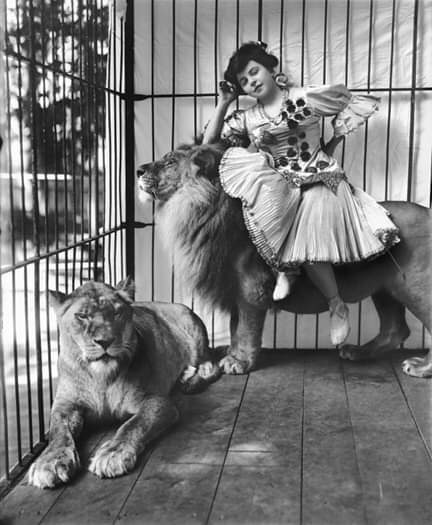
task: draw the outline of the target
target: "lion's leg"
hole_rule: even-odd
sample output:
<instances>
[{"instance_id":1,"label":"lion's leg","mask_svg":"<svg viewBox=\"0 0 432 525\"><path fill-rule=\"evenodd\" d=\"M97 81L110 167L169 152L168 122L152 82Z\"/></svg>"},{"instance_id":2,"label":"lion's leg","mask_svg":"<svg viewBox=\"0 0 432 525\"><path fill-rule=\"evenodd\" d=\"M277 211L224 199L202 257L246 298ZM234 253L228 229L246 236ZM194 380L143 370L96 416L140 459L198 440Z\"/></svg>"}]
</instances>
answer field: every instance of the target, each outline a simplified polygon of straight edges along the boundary
<instances>
[{"instance_id":1,"label":"lion's leg","mask_svg":"<svg viewBox=\"0 0 432 525\"><path fill-rule=\"evenodd\" d=\"M340 349L339 354L341 358L352 360L361 360L379 357L396 348L408 337L410 332L405 319L405 307L385 291L380 291L372 295L372 299L377 310L380 322L380 332L375 338L361 346L347 344Z\"/></svg>"},{"instance_id":2,"label":"lion's leg","mask_svg":"<svg viewBox=\"0 0 432 525\"><path fill-rule=\"evenodd\" d=\"M232 312L231 323L231 344L225 357L220 361L220 365L224 372L228 374L243 374L248 372L254 367L258 355L261 348L262 334L263 327L266 314L266 310L257 308L245 303L240 304L237 311Z\"/></svg>"},{"instance_id":3,"label":"lion's leg","mask_svg":"<svg viewBox=\"0 0 432 525\"><path fill-rule=\"evenodd\" d=\"M167 398L160 396L148 396L141 404L139 410L120 427L113 438L100 446L92 458L88 469L99 477L111 478L123 475L133 469L139 455L149 443L160 435L178 420L179 414L174 404Z\"/></svg>"},{"instance_id":4,"label":"lion's leg","mask_svg":"<svg viewBox=\"0 0 432 525\"><path fill-rule=\"evenodd\" d=\"M28 475L29 483L40 488L52 488L60 484L70 481L80 467L80 463L75 441L81 432L83 425L83 411L79 410L72 402L55 400L51 414L49 436L49 442L47 447L32 465Z\"/></svg>"},{"instance_id":5,"label":"lion's leg","mask_svg":"<svg viewBox=\"0 0 432 525\"><path fill-rule=\"evenodd\" d=\"M430 290L427 289L427 283L423 283L423 286L410 286L409 293L405 293L402 297L408 309L423 323L426 328L430 331L432 326L431 317ZM422 378L432 377L432 353L429 349L428 355L421 357L414 357L404 360L402 364L402 370L410 376Z\"/></svg>"}]
</instances>

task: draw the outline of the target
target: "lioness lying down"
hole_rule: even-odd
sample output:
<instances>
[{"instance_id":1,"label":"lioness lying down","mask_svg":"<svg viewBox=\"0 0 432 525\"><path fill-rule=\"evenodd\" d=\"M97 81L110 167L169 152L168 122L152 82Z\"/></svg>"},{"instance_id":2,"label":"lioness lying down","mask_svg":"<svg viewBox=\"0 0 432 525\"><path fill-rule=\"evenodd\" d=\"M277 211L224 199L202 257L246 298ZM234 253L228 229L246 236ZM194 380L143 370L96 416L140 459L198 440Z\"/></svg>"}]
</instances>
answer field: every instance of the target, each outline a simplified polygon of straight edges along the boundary
<instances>
[{"instance_id":1,"label":"lioness lying down","mask_svg":"<svg viewBox=\"0 0 432 525\"><path fill-rule=\"evenodd\" d=\"M199 390L219 376L219 369L208 360L208 334L201 320L186 306L166 303L133 303L133 283L121 283L116 289L103 283L88 282L68 296L57 292L50 292L52 305L56 310L60 334L59 381L51 415L48 446L31 467L28 482L38 487L45 488L68 482L81 466L76 446L76 440L87 420L115 419L123 422L112 439L104 443L95 453L88 469L100 477L117 477L133 469L139 455L148 443L176 422L179 416L177 408L168 396L178 379L185 392L191 393Z\"/></svg>"}]
</instances>

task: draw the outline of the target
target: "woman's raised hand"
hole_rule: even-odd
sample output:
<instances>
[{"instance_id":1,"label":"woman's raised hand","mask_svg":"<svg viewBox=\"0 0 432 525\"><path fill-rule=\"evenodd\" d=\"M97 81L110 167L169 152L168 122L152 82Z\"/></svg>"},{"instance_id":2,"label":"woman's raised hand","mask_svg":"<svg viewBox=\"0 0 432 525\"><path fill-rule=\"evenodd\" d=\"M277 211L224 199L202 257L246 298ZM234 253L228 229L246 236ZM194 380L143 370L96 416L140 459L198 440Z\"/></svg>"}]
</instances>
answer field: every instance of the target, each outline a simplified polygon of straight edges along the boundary
<instances>
[{"instance_id":1,"label":"woman's raised hand","mask_svg":"<svg viewBox=\"0 0 432 525\"><path fill-rule=\"evenodd\" d=\"M231 83L227 81L223 80L219 83L219 89L218 93L220 102L223 102L228 104L235 100L238 96L238 92L235 86Z\"/></svg>"}]
</instances>

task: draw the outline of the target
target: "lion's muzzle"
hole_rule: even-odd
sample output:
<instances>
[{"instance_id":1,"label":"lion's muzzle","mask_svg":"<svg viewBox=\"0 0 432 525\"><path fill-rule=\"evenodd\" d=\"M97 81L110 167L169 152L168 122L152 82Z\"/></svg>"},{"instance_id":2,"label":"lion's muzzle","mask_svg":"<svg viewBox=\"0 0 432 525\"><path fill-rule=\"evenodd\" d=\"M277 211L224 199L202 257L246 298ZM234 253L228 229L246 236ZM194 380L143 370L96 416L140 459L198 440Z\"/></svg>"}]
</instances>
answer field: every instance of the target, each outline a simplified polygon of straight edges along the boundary
<instances>
[{"instance_id":1,"label":"lion's muzzle","mask_svg":"<svg viewBox=\"0 0 432 525\"><path fill-rule=\"evenodd\" d=\"M144 164L137 170L138 184L138 198L142 203L146 203L152 200L156 199L156 187L154 179L149 168L150 165Z\"/></svg>"}]
</instances>

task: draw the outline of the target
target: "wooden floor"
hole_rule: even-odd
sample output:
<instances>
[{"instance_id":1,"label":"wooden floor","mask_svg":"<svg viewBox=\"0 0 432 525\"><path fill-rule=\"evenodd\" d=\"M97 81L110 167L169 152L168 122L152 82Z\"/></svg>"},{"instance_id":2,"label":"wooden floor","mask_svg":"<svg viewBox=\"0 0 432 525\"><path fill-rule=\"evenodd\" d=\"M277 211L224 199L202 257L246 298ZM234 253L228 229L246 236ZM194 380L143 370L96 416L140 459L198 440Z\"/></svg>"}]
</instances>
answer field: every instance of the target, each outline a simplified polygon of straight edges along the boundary
<instances>
[{"instance_id":1,"label":"wooden floor","mask_svg":"<svg viewBox=\"0 0 432 525\"><path fill-rule=\"evenodd\" d=\"M182 422L144 454L135 472L114 480L101 480L84 471L72 485L52 491L35 489L22 482L1 502L0 521L2 525L19 524L72 525L127 524L286 524L349 525L362 524L419 525L432 523L432 380L409 379L400 372L401 354L387 361L359 364L339 361L336 351L264 352L259 370L245 376L224 376L203 394L182 398ZM83 442L83 464L104 435L92 435Z\"/></svg>"}]
</instances>

